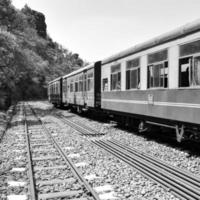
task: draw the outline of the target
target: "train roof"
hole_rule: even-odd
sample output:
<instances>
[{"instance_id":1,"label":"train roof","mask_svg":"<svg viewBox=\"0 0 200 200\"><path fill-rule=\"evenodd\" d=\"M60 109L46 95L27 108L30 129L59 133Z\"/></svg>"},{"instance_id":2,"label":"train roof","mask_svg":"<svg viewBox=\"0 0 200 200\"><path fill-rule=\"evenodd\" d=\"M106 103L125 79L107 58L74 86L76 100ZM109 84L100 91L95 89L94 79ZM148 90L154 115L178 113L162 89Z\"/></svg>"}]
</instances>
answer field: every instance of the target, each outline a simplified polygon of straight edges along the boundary
<instances>
[{"instance_id":1,"label":"train roof","mask_svg":"<svg viewBox=\"0 0 200 200\"><path fill-rule=\"evenodd\" d=\"M50 84L54 82L58 81L63 77L61 76L57 78L52 80L53 81L48 82L48 84Z\"/></svg>"},{"instance_id":2,"label":"train roof","mask_svg":"<svg viewBox=\"0 0 200 200\"><path fill-rule=\"evenodd\" d=\"M178 28L174 30L161 35L154 38L150 40L132 47L128 49L111 56L107 58L102 61L102 65L109 63L114 61L128 56L139 52L153 47L170 41L180 38L193 33L200 31L200 19L199 19L192 22Z\"/></svg>"},{"instance_id":3,"label":"train roof","mask_svg":"<svg viewBox=\"0 0 200 200\"><path fill-rule=\"evenodd\" d=\"M63 76L61 76L47 83L50 84L54 82L58 81L62 78L66 78L74 75L79 73L83 71L91 68L94 67L94 63L90 64L86 66L72 72Z\"/></svg>"},{"instance_id":4,"label":"train roof","mask_svg":"<svg viewBox=\"0 0 200 200\"><path fill-rule=\"evenodd\" d=\"M79 69L72 72L68 74L63 76L63 78L66 78L77 74L81 72L89 69L93 67L94 67L94 63L92 63L88 65Z\"/></svg>"}]
</instances>

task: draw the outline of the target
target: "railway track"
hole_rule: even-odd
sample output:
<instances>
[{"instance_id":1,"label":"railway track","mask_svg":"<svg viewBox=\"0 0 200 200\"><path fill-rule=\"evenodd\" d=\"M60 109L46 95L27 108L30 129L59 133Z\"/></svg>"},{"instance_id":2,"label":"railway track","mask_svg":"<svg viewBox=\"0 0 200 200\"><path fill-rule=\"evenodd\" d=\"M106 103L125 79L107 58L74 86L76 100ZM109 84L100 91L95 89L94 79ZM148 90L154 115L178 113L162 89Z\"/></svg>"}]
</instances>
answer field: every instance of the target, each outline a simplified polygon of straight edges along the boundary
<instances>
[{"instance_id":1,"label":"railway track","mask_svg":"<svg viewBox=\"0 0 200 200\"><path fill-rule=\"evenodd\" d=\"M173 166L161 160L155 158L137 150L129 147L118 141L114 140L104 140L98 139L92 141L92 143L105 150L119 159L132 166L139 171L144 175L164 186L168 190L172 192L173 194L181 199L190 200L195 200L200 199L200 177L179 168ZM98 136L97 130L92 133L92 129L80 123L76 124L76 123L68 119L64 119L64 117L60 117L66 124L70 126L76 130L82 135L89 136L93 135L94 136Z\"/></svg>"},{"instance_id":2,"label":"railway track","mask_svg":"<svg viewBox=\"0 0 200 200\"><path fill-rule=\"evenodd\" d=\"M32 200L43 199L62 199L85 200L100 200L96 192L88 183L80 173L76 167L67 156L59 144L49 132L46 128L42 122L36 115L30 106L26 105L24 109L24 120L25 126L26 138L28 157L30 184L30 191Z\"/></svg>"},{"instance_id":3,"label":"railway track","mask_svg":"<svg viewBox=\"0 0 200 200\"><path fill-rule=\"evenodd\" d=\"M64 116L60 115L56 115L56 117L60 119L68 125L78 131L81 135L90 136L101 136L105 134L101 133L100 133L94 129L85 125L84 123L79 121L80 122L76 123L71 120L65 118Z\"/></svg>"}]
</instances>

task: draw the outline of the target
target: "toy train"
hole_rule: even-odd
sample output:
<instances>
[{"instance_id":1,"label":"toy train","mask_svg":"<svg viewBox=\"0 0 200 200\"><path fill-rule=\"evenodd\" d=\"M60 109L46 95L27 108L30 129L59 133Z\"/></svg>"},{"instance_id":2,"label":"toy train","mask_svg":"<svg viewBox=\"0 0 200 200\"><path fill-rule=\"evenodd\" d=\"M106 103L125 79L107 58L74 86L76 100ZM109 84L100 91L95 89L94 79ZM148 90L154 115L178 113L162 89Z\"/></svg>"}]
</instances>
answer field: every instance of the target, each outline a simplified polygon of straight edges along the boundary
<instances>
[{"instance_id":1,"label":"toy train","mask_svg":"<svg viewBox=\"0 0 200 200\"><path fill-rule=\"evenodd\" d=\"M144 130L148 124L175 129L176 135L179 142L189 133L193 136L199 135L200 123L200 19L175 30L133 47L101 61L96 62L64 76L58 78L48 83L48 97L50 102L57 106L72 106L79 110L100 110L114 115L117 120L130 123L137 124L139 130Z\"/></svg>"}]
</instances>

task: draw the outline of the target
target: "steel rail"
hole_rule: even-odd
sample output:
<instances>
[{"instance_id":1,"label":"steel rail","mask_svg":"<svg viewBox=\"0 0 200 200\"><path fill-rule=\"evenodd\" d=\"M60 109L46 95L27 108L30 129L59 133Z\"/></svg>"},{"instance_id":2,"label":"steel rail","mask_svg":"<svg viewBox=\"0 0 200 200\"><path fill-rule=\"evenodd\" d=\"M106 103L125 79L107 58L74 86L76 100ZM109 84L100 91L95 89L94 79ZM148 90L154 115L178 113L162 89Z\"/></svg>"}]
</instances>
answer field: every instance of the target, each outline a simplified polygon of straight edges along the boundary
<instances>
[{"instance_id":1,"label":"steel rail","mask_svg":"<svg viewBox=\"0 0 200 200\"><path fill-rule=\"evenodd\" d=\"M74 129L78 131L83 135L92 135L91 131L88 130L83 127L82 127L74 122L71 121L67 119L62 118L63 121L65 122Z\"/></svg>"},{"instance_id":2,"label":"steel rail","mask_svg":"<svg viewBox=\"0 0 200 200\"><path fill-rule=\"evenodd\" d=\"M31 200L36 200L38 199L36 194L35 183L33 172L32 157L32 155L30 149L30 140L28 132L28 127L26 117L26 112L25 107L23 104L24 116L24 123L25 127L26 139L28 158L29 173L30 187L30 192Z\"/></svg>"},{"instance_id":3,"label":"steel rail","mask_svg":"<svg viewBox=\"0 0 200 200\"><path fill-rule=\"evenodd\" d=\"M124 150L115 147L105 143L106 142L98 141L93 141L93 143L119 158L132 166L137 169L145 175L152 178L154 180L155 180L171 190L175 193L175 195L185 199L188 199L195 200L200 198L199 190L190 186L185 182L184 182L176 177L172 178L171 174L166 172L166 171L156 167L153 165L140 159L134 158L130 155Z\"/></svg>"},{"instance_id":4,"label":"steel rail","mask_svg":"<svg viewBox=\"0 0 200 200\"><path fill-rule=\"evenodd\" d=\"M114 145L114 147L112 143L108 143L109 146L111 144L112 147L121 149L121 152L125 152L125 154L131 156L131 158L135 159L139 161L140 161L148 166L152 166L155 170L156 168L162 175L162 171L164 172L163 176L167 176L173 179L180 185L186 185L184 186L191 190L192 190L198 194L200 197L200 189L199 184L200 186L200 181L194 182L195 183L191 183L191 181L193 182L193 180L184 177L177 173L173 173L173 171L169 171L162 165L160 165L160 166L150 161L146 160L143 156L144 155L139 156L139 157L135 155L125 151L123 147L118 146ZM185 180L186 178L186 182Z\"/></svg>"},{"instance_id":5,"label":"steel rail","mask_svg":"<svg viewBox=\"0 0 200 200\"><path fill-rule=\"evenodd\" d=\"M28 103L28 105L32 111L32 112L41 124L41 125L43 128L45 132L51 139L54 145L59 152L62 156L64 160L69 166L72 171L72 172L77 179L78 179L80 183L82 183L85 187L92 195L95 200L100 200L99 196L98 195L85 179L83 178L81 174L72 162L67 156L65 152L64 152L60 146L49 132L48 130L42 121L37 115L31 106Z\"/></svg>"},{"instance_id":6,"label":"steel rail","mask_svg":"<svg viewBox=\"0 0 200 200\"><path fill-rule=\"evenodd\" d=\"M81 134L86 135L95 135L93 136L98 135L103 135L101 134L97 131L79 122L79 124L76 123L68 119L67 119L63 116L58 115L58 117L62 119L64 122L68 123L71 127L76 128L76 130L80 132ZM84 134L83 132L84 129Z\"/></svg>"},{"instance_id":7,"label":"steel rail","mask_svg":"<svg viewBox=\"0 0 200 200\"><path fill-rule=\"evenodd\" d=\"M150 155L148 155L145 153L130 147L116 140L108 140L108 142L120 147L135 155L144 159L160 167L161 167L166 170L190 182L198 187L200 186L200 176L196 175L196 176L193 174L182 169L180 171L180 168L170 165L164 161L158 159Z\"/></svg>"},{"instance_id":8,"label":"steel rail","mask_svg":"<svg viewBox=\"0 0 200 200\"><path fill-rule=\"evenodd\" d=\"M79 125L83 127L87 130L94 132L96 134L100 134L98 131L92 128L87 126L81 122L79 122Z\"/></svg>"}]
</instances>

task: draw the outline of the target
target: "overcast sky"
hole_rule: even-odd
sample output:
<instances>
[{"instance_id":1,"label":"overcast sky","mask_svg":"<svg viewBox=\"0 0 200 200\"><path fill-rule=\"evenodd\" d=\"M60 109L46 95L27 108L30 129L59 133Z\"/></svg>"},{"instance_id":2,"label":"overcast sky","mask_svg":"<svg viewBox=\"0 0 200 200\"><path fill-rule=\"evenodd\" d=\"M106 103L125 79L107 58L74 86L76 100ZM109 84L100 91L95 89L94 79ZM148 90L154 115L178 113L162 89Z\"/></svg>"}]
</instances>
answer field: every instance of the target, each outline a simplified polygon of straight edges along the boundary
<instances>
[{"instance_id":1,"label":"overcast sky","mask_svg":"<svg viewBox=\"0 0 200 200\"><path fill-rule=\"evenodd\" d=\"M185 24L200 18L200 0L11 0L16 8L21 8L26 4L35 10L42 12L46 17L46 21L49 35L56 41L73 52L79 53L80 57L90 62L103 59L137 44L140 43Z\"/></svg>"}]
</instances>

